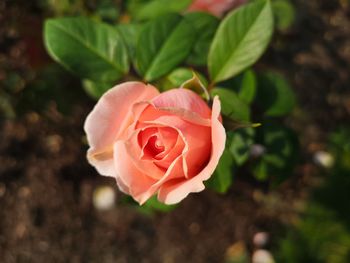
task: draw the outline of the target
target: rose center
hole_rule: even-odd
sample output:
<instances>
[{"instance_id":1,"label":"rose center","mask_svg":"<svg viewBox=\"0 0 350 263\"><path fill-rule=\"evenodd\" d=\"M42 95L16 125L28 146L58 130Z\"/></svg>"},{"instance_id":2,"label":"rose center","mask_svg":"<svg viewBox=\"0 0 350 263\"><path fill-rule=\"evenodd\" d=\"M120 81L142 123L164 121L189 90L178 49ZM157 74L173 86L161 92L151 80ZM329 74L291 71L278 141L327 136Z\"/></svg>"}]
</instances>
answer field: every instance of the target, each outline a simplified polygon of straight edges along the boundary
<instances>
[{"instance_id":1,"label":"rose center","mask_svg":"<svg viewBox=\"0 0 350 263\"><path fill-rule=\"evenodd\" d=\"M153 135L155 136L150 137L144 149L144 151L147 155L148 154L152 156L155 156L161 153L165 150L165 148L162 142L158 137L159 136Z\"/></svg>"}]
</instances>

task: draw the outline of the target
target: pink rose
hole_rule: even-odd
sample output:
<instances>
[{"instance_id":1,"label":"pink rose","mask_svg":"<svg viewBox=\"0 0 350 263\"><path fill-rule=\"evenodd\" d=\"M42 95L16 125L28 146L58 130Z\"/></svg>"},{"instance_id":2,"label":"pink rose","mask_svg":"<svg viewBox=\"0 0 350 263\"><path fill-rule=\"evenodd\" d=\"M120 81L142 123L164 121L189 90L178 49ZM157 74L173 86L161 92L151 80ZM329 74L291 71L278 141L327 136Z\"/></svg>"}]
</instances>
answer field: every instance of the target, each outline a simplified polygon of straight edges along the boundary
<instances>
[{"instance_id":1,"label":"pink rose","mask_svg":"<svg viewBox=\"0 0 350 263\"><path fill-rule=\"evenodd\" d=\"M247 2L247 0L194 0L188 9L188 11L201 11L210 13L216 16L220 17L227 11L235 8Z\"/></svg>"},{"instance_id":2,"label":"pink rose","mask_svg":"<svg viewBox=\"0 0 350 263\"><path fill-rule=\"evenodd\" d=\"M178 203L190 193L204 190L203 181L208 180L214 171L224 150L226 137L225 131L220 121L220 103L218 96L214 98L212 111L196 92L185 89L174 89L160 94L155 87L138 82L126 82L111 89L103 95L87 118L84 127L90 147L87 154L88 159L101 175L110 176L115 178L120 190L130 195L141 204L142 204L157 192L159 201L169 204Z\"/></svg>"}]
</instances>

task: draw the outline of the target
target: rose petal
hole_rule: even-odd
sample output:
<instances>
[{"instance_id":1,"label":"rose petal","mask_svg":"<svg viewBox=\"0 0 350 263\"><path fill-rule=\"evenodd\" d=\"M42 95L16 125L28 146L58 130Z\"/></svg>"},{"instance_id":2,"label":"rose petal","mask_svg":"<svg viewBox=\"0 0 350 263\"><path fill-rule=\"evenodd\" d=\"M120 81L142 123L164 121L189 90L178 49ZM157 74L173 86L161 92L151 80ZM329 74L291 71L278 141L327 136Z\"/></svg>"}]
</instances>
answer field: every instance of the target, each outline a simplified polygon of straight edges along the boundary
<instances>
[{"instance_id":1,"label":"rose petal","mask_svg":"<svg viewBox=\"0 0 350 263\"><path fill-rule=\"evenodd\" d=\"M153 120L145 121L143 114L139 117L143 122L139 123L138 126L139 127L150 125L162 125L172 127L178 130L179 134L182 134L184 140L186 144L183 154L184 154L183 165L186 177L191 177L199 172L208 161L209 159L211 148L211 128L209 127L197 125L187 122L176 116L166 115L161 116Z\"/></svg>"},{"instance_id":2,"label":"rose petal","mask_svg":"<svg viewBox=\"0 0 350 263\"><path fill-rule=\"evenodd\" d=\"M141 205L149 199L153 194L157 192L164 183L171 179L184 177L182 165L182 156L180 155L172 162L167 171L161 179L157 182L151 186L150 186L148 190L141 195L139 196L138 200Z\"/></svg>"},{"instance_id":3,"label":"rose petal","mask_svg":"<svg viewBox=\"0 0 350 263\"><path fill-rule=\"evenodd\" d=\"M171 164L176 158L184 153L185 147L186 146L185 143L180 135L178 135L177 138L175 145L170 149L168 151L161 154L157 155L157 159L153 161L157 166L165 168L168 168Z\"/></svg>"},{"instance_id":4,"label":"rose petal","mask_svg":"<svg viewBox=\"0 0 350 263\"><path fill-rule=\"evenodd\" d=\"M145 148L149 142L149 141L151 138L152 137L157 136L158 131L156 127L151 127L153 128L150 128L142 130L138 130L137 135L137 141L135 141L136 145L135 146L140 150L140 154L139 159L142 159L144 156L144 152ZM132 136L131 134L130 138ZM137 144L138 141L138 146Z\"/></svg>"},{"instance_id":5,"label":"rose petal","mask_svg":"<svg viewBox=\"0 0 350 263\"><path fill-rule=\"evenodd\" d=\"M160 160L164 158L164 156L168 155L176 146L177 142L179 139L179 137L178 133L175 129L168 127L159 127L158 129L160 140L163 143L164 147L164 151L156 155L155 158L156 160Z\"/></svg>"},{"instance_id":6,"label":"rose petal","mask_svg":"<svg viewBox=\"0 0 350 263\"><path fill-rule=\"evenodd\" d=\"M97 169L100 174L108 176L115 176L115 170L113 166L113 144L118 138L132 120L131 108L134 103L145 100L150 100L159 94L157 89L150 85L146 85L140 82L127 82L116 86L111 89L102 96L92 111L88 116L85 122L84 129L87 135L87 139L90 146L87 155L89 162Z\"/></svg>"},{"instance_id":7,"label":"rose petal","mask_svg":"<svg viewBox=\"0 0 350 263\"><path fill-rule=\"evenodd\" d=\"M211 119L211 110L205 102L199 95L192 91L187 89L179 88L181 89L172 89L160 94L152 100L152 104L159 109L177 109L179 112L179 109L185 110L182 112L187 112L191 114L195 113L196 114L205 119Z\"/></svg>"},{"instance_id":8,"label":"rose petal","mask_svg":"<svg viewBox=\"0 0 350 263\"><path fill-rule=\"evenodd\" d=\"M125 145L122 141L115 142L114 151L114 158L116 169L117 175L117 182L122 182L123 186L134 199L141 204L145 202L158 191L161 185L168 180L172 179L178 176L183 178L182 167L181 168L182 161L182 155L178 156L174 161L169 167L167 171L161 179L157 181L151 178L136 168L136 167L129 157Z\"/></svg>"},{"instance_id":9,"label":"rose petal","mask_svg":"<svg viewBox=\"0 0 350 263\"><path fill-rule=\"evenodd\" d=\"M119 189L126 194L130 195L130 191L128 186L124 183L121 177L117 176L115 176L116 182L118 186Z\"/></svg>"},{"instance_id":10,"label":"rose petal","mask_svg":"<svg viewBox=\"0 0 350 263\"><path fill-rule=\"evenodd\" d=\"M165 127L161 126L156 128L151 126L147 128L142 132L140 132L139 137L139 143L141 139L142 146L141 153L141 159L158 160L162 159L166 155L171 152L175 145L177 141L178 136L178 132L174 129L169 127ZM156 150L160 151L159 153L150 155L147 156L146 150L147 146L151 145L152 136L156 142L154 146ZM151 135L152 130L156 131ZM145 139L147 142L145 143Z\"/></svg>"},{"instance_id":11,"label":"rose petal","mask_svg":"<svg viewBox=\"0 0 350 263\"><path fill-rule=\"evenodd\" d=\"M135 112L140 112L140 107L143 107L144 110L137 116L139 116L138 121L141 122L152 120L153 120L162 116L176 116L186 121L190 122L194 124L205 126L211 126L211 123L210 118L204 118L198 114L185 109L180 108L164 107L157 108L152 102L140 102L142 103L135 104L134 109Z\"/></svg>"},{"instance_id":12,"label":"rose petal","mask_svg":"<svg viewBox=\"0 0 350 263\"><path fill-rule=\"evenodd\" d=\"M117 182L122 182L124 189L128 189L129 194L136 200L140 203L141 197L146 200L151 197L155 193L147 192L154 183L155 184L158 181L146 175L136 168L134 164L129 157L126 149L124 141L117 141L114 146L114 162L117 175ZM145 194L146 192L150 194Z\"/></svg>"},{"instance_id":13,"label":"rose petal","mask_svg":"<svg viewBox=\"0 0 350 263\"><path fill-rule=\"evenodd\" d=\"M130 137L130 138L125 141L126 153L127 154L129 159L133 162L134 166L140 171L146 174L156 180L161 178L164 175L165 171L156 165L151 161L143 159L142 160L143 154L142 149L138 144L138 139L139 135L142 130L143 129L138 129L134 131L134 132ZM153 128L155 127L151 127L149 128Z\"/></svg>"},{"instance_id":14,"label":"rose petal","mask_svg":"<svg viewBox=\"0 0 350 263\"><path fill-rule=\"evenodd\" d=\"M220 112L220 102L217 96L214 99L212 113L212 150L210 159L207 165L199 174L192 178L187 180L170 180L163 184L160 189L158 193L158 199L162 202L169 204L174 204L179 202L186 197L189 193L194 192L198 192L203 191L205 187L202 181L209 179L215 169L224 150L225 146L226 136L224 128L219 120Z\"/></svg>"}]
</instances>

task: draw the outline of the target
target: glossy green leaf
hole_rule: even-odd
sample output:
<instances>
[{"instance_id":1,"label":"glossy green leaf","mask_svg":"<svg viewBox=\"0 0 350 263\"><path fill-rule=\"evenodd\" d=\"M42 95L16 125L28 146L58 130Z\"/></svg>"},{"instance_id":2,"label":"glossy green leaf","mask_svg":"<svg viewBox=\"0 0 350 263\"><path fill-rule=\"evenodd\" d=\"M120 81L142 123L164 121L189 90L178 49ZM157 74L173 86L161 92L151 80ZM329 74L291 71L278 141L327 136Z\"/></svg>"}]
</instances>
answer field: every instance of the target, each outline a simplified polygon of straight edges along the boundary
<instances>
[{"instance_id":1,"label":"glossy green leaf","mask_svg":"<svg viewBox=\"0 0 350 263\"><path fill-rule=\"evenodd\" d=\"M272 72L268 72L263 74L258 77L258 81L257 104L265 111L265 115L270 116L282 116L287 114L291 112L295 106L296 102L295 94L294 93L286 79L281 75L277 73Z\"/></svg>"},{"instance_id":2,"label":"glossy green leaf","mask_svg":"<svg viewBox=\"0 0 350 263\"><path fill-rule=\"evenodd\" d=\"M218 165L214 173L210 179L206 182L206 186L207 186L215 191L219 193L226 193L231 185L232 185L233 179L233 159L231 154L226 148L221 157Z\"/></svg>"},{"instance_id":3,"label":"glossy green leaf","mask_svg":"<svg viewBox=\"0 0 350 263\"><path fill-rule=\"evenodd\" d=\"M251 145L254 143L254 133L255 133L253 128L241 128L233 132L233 134L229 149L234 159L236 164L240 166L247 161L248 158Z\"/></svg>"},{"instance_id":4,"label":"glossy green leaf","mask_svg":"<svg viewBox=\"0 0 350 263\"><path fill-rule=\"evenodd\" d=\"M45 44L49 53L53 59L69 70L81 77L97 81L107 82L116 80L120 78L128 72L129 66L127 51L116 29L104 23L98 23L83 17L76 17L74 18L68 18L48 19L45 23L44 34Z\"/></svg>"},{"instance_id":5,"label":"glossy green leaf","mask_svg":"<svg viewBox=\"0 0 350 263\"><path fill-rule=\"evenodd\" d=\"M172 71L167 77L167 81L168 79L170 86L171 84L171 88L175 88L179 87L186 81L192 78L193 76L192 70L191 69L183 68L179 68Z\"/></svg>"},{"instance_id":6,"label":"glossy green leaf","mask_svg":"<svg viewBox=\"0 0 350 263\"><path fill-rule=\"evenodd\" d=\"M89 96L94 99L97 100L107 91L114 86L110 83L95 82L85 79L82 83L84 89Z\"/></svg>"},{"instance_id":7,"label":"glossy green leaf","mask_svg":"<svg viewBox=\"0 0 350 263\"><path fill-rule=\"evenodd\" d=\"M201 81L205 86L205 88L208 84L208 83L204 76L198 72L196 72L191 69L187 68L182 68L182 67L174 70L165 77L161 79L161 80L157 82L158 87L163 91L175 88L179 88L185 82L193 78L193 73L194 73L199 77Z\"/></svg>"},{"instance_id":8,"label":"glossy green leaf","mask_svg":"<svg viewBox=\"0 0 350 263\"><path fill-rule=\"evenodd\" d=\"M192 78L194 72L200 78L201 82L205 85L209 84L208 83L204 76L201 74L192 70L193 69L183 68L178 68L171 72L167 77L167 78L170 82L171 83L173 88L179 87L186 81Z\"/></svg>"},{"instance_id":9,"label":"glossy green leaf","mask_svg":"<svg viewBox=\"0 0 350 263\"><path fill-rule=\"evenodd\" d=\"M116 28L124 42L124 43L127 48L130 60L131 59L135 58L134 57L136 46L138 35L139 31L141 26L137 24L118 24Z\"/></svg>"},{"instance_id":10,"label":"glossy green leaf","mask_svg":"<svg viewBox=\"0 0 350 263\"><path fill-rule=\"evenodd\" d=\"M285 30L289 28L293 23L295 19L295 9L292 3L288 0L274 0L272 3L273 12L274 14L276 27L281 30Z\"/></svg>"},{"instance_id":11,"label":"glossy green leaf","mask_svg":"<svg viewBox=\"0 0 350 263\"><path fill-rule=\"evenodd\" d=\"M151 0L153 1L148 1L147 3L139 5L135 10L132 14L136 19L141 20L152 19L165 14L168 13L176 12L176 13L180 12L184 10L191 4L192 0L178 0L174 1L164 0Z\"/></svg>"},{"instance_id":12,"label":"glossy green leaf","mask_svg":"<svg viewBox=\"0 0 350 263\"><path fill-rule=\"evenodd\" d=\"M220 99L221 103L221 110L224 115L236 121L247 122L250 120L250 110L246 103L245 103L241 100L239 98L235 92L225 88L215 88L210 91L212 96L218 95Z\"/></svg>"},{"instance_id":13,"label":"glossy green leaf","mask_svg":"<svg viewBox=\"0 0 350 263\"><path fill-rule=\"evenodd\" d=\"M179 15L173 14L168 14L149 22L140 32L137 44L135 66L139 74L143 76L146 81L152 81L159 78L172 70L187 57L193 45L195 38L194 30L188 21Z\"/></svg>"},{"instance_id":14,"label":"glossy green leaf","mask_svg":"<svg viewBox=\"0 0 350 263\"><path fill-rule=\"evenodd\" d=\"M196 33L196 41L187 60L187 64L198 66L205 66L207 63L207 59L210 46L213 39L218 26L219 22L218 18L207 13L201 12L193 12L186 14L185 18L189 21L194 28Z\"/></svg>"},{"instance_id":15,"label":"glossy green leaf","mask_svg":"<svg viewBox=\"0 0 350 263\"><path fill-rule=\"evenodd\" d=\"M234 10L222 21L216 33L210 49L208 60L208 65L211 78L213 82L217 82L225 80L234 76L257 61L263 53L268 45L273 31L273 17L270 0L258 0Z\"/></svg>"},{"instance_id":16,"label":"glossy green leaf","mask_svg":"<svg viewBox=\"0 0 350 263\"><path fill-rule=\"evenodd\" d=\"M207 88L203 83L201 80L201 79L194 71L193 74L192 78L182 83L181 88L183 88L191 90L196 93L200 95L208 102L212 99L211 98Z\"/></svg>"}]
</instances>

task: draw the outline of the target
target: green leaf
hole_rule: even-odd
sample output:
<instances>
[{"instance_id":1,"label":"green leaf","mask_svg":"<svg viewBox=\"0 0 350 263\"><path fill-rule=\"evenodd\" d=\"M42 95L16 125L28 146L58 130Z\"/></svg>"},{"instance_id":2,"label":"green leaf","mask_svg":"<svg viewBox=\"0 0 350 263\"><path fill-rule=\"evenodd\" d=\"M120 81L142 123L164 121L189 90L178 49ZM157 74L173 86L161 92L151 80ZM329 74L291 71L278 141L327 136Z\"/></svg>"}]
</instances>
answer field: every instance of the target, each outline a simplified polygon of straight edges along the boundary
<instances>
[{"instance_id":1,"label":"green leaf","mask_svg":"<svg viewBox=\"0 0 350 263\"><path fill-rule=\"evenodd\" d=\"M225 80L236 75L246 68L255 63L263 53L267 47L273 31L273 18L270 1L268 0L259 0L236 9L229 14L221 23L217 31L210 49L208 60L208 65L211 78L213 82L217 82Z\"/></svg>"},{"instance_id":2,"label":"green leaf","mask_svg":"<svg viewBox=\"0 0 350 263\"><path fill-rule=\"evenodd\" d=\"M256 75L253 70L250 69L245 71L241 74L236 77L232 80L233 90L235 90L241 100L248 104L251 104L255 98L257 85L256 76Z\"/></svg>"},{"instance_id":3,"label":"green leaf","mask_svg":"<svg viewBox=\"0 0 350 263\"><path fill-rule=\"evenodd\" d=\"M156 83L158 88L159 86L162 91L163 91L175 88L179 88L185 82L193 78L193 72L198 76L201 81L205 86L205 88L208 84L208 82L203 75L188 68L182 68L182 67L174 70L169 74Z\"/></svg>"},{"instance_id":4,"label":"green leaf","mask_svg":"<svg viewBox=\"0 0 350 263\"><path fill-rule=\"evenodd\" d=\"M188 20L195 29L196 33L196 41L188 58L187 61L188 64L198 66L205 66L207 63L207 59L209 51L210 46L214 37L216 30L219 24L218 18L209 14L202 12L193 12L186 14L185 18Z\"/></svg>"},{"instance_id":5,"label":"green leaf","mask_svg":"<svg viewBox=\"0 0 350 263\"><path fill-rule=\"evenodd\" d=\"M270 177L268 176L272 175L269 171L268 167L268 163L265 161L263 160L259 162L253 167L253 173L256 179L260 181L265 181Z\"/></svg>"},{"instance_id":6,"label":"green leaf","mask_svg":"<svg viewBox=\"0 0 350 263\"><path fill-rule=\"evenodd\" d=\"M258 84L257 103L265 112L265 116L282 116L287 114L291 112L295 106L296 102L295 94L294 93L286 79L281 75L277 73L271 72L266 72L258 77Z\"/></svg>"},{"instance_id":7,"label":"green leaf","mask_svg":"<svg viewBox=\"0 0 350 263\"><path fill-rule=\"evenodd\" d=\"M126 47L124 46L123 42L118 33L114 28L106 24L98 23L83 17L76 17L74 18L68 18L48 19L45 23L44 34L45 44L49 53L53 59L69 70L81 77L97 81L107 82L116 80L121 78L124 74L128 72L129 64Z\"/></svg>"},{"instance_id":8,"label":"green leaf","mask_svg":"<svg viewBox=\"0 0 350 263\"><path fill-rule=\"evenodd\" d=\"M172 84L172 88L176 88L181 86L184 82L193 78L193 72L195 72L191 69L185 68L177 68L168 75L167 78L170 82ZM208 83L204 76L201 74L197 72L194 73L199 77L201 82L206 86Z\"/></svg>"},{"instance_id":9,"label":"green leaf","mask_svg":"<svg viewBox=\"0 0 350 263\"><path fill-rule=\"evenodd\" d=\"M135 66L139 74L143 76L146 81L153 81L168 73L184 60L188 55L191 49L195 39L195 34L193 34L193 29L187 20L176 14L168 14L149 22L141 31L138 40L136 51L136 57Z\"/></svg>"},{"instance_id":10,"label":"green leaf","mask_svg":"<svg viewBox=\"0 0 350 263\"><path fill-rule=\"evenodd\" d=\"M241 86L240 90L238 94L239 98L248 104L249 104L254 100L256 92L256 84L257 86L256 80L256 76L253 70L248 70L244 72L241 84Z\"/></svg>"},{"instance_id":11,"label":"green leaf","mask_svg":"<svg viewBox=\"0 0 350 263\"><path fill-rule=\"evenodd\" d=\"M128 54L130 59L133 59L134 57L136 46L138 35L140 29L140 25L136 24L118 24L116 28L124 42L124 43L128 50Z\"/></svg>"},{"instance_id":12,"label":"green leaf","mask_svg":"<svg viewBox=\"0 0 350 263\"><path fill-rule=\"evenodd\" d=\"M254 136L255 132L253 128L243 128L237 130L233 132L233 134L229 149L234 158L236 164L239 166L246 162L249 156L250 147L254 142Z\"/></svg>"},{"instance_id":13,"label":"green leaf","mask_svg":"<svg viewBox=\"0 0 350 263\"><path fill-rule=\"evenodd\" d=\"M92 98L96 100L97 100L107 91L114 86L110 83L94 82L86 79L82 81L83 87L87 94Z\"/></svg>"},{"instance_id":14,"label":"green leaf","mask_svg":"<svg viewBox=\"0 0 350 263\"><path fill-rule=\"evenodd\" d=\"M139 6L133 14L132 14L136 19L141 20L152 19L165 14L168 13L172 13L172 12L176 13L180 12L184 10L191 4L192 0L179 0L175 1L163 0L154 0Z\"/></svg>"},{"instance_id":15,"label":"green leaf","mask_svg":"<svg viewBox=\"0 0 350 263\"><path fill-rule=\"evenodd\" d=\"M267 149L267 153L264 159L277 168L283 169L290 166L290 162L291 158L294 158L293 153L295 153L295 148L294 137L292 133L289 129L276 125L270 125L272 124L263 126L264 132L264 143Z\"/></svg>"},{"instance_id":16,"label":"green leaf","mask_svg":"<svg viewBox=\"0 0 350 263\"><path fill-rule=\"evenodd\" d=\"M194 72L192 72L193 74L192 78L182 83L181 88L183 88L191 90L200 95L209 102L211 98L210 97L207 87L203 84L199 76Z\"/></svg>"},{"instance_id":17,"label":"green leaf","mask_svg":"<svg viewBox=\"0 0 350 263\"><path fill-rule=\"evenodd\" d=\"M222 156L221 157L218 165L214 173L210 179L206 182L206 186L207 186L215 191L219 193L226 193L231 185L232 185L233 179L233 159L231 153L226 149L225 149Z\"/></svg>"},{"instance_id":18,"label":"green leaf","mask_svg":"<svg viewBox=\"0 0 350 263\"><path fill-rule=\"evenodd\" d=\"M272 3L273 12L274 14L276 27L281 30L285 30L289 28L293 23L295 19L295 9L291 2L288 0L274 0Z\"/></svg>"},{"instance_id":19,"label":"green leaf","mask_svg":"<svg viewBox=\"0 0 350 263\"><path fill-rule=\"evenodd\" d=\"M221 110L224 115L236 121L248 122L250 119L250 110L246 103L245 103L241 100L239 98L236 93L228 89L222 88L215 88L210 91L212 96L218 95L220 99L221 103Z\"/></svg>"},{"instance_id":20,"label":"green leaf","mask_svg":"<svg viewBox=\"0 0 350 263\"><path fill-rule=\"evenodd\" d=\"M113 22L117 20L120 14L120 11L113 1L114 0L101 0L99 1L98 1L95 13L104 21L109 22Z\"/></svg>"},{"instance_id":21,"label":"green leaf","mask_svg":"<svg viewBox=\"0 0 350 263\"><path fill-rule=\"evenodd\" d=\"M256 164L254 169L254 173L257 179L264 180L268 178L269 176L273 176L277 181L281 181L286 178L293 170L293 168L296 163L298 159L298 151L299 147L298 140L294 132L291 130L278 124L265 122L261 129L258 130L262 133L260 135L262 139L261 143L265 148L266 152L262 156L262 157Z\"/></svg>"},{"instance_id":22,"label":"green leaf","mask_svg":"<svg viewBox=\"0 0 350 263\"><path fill-rule=\"evenodd\" d=\"M178 206L176 205L167 205L162 203L157 200L157 196L155 195L152 197L145 203L141 206L138 209L147 214L151 214L157 211L162 212L169 212L173 210Z\"/></svg>"},{"instance_id":23,"label":"green leaf","mask_svg":"<svg viewBox=\"0 0 350 263\"><path fill-rule=\"evenodd\" d=\"M167 76L168 81L171 83L172 88L176 88L181 86L184 82L192 78L193 76L192 70L187 68L178 68L173 71Z\"/></svg>"},{"instance_id":24,"label":"green leaf","mask_svg":"<svg viewBox=\"0 0 350 263\"><path fill-rule=\"evenodd\" d=\"M120 203L125 204L123 205L131 206L135 208L140 212L144 214L149 216L153 216L156 212L169 212L175 209L180 204L171 205L167 205L163 203L159 202L156 195L153 196L149 199L142 205L140 206L131 196L127 195L123 195L120 200Z\"/></svg>"}]
</instances>

